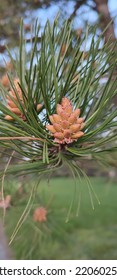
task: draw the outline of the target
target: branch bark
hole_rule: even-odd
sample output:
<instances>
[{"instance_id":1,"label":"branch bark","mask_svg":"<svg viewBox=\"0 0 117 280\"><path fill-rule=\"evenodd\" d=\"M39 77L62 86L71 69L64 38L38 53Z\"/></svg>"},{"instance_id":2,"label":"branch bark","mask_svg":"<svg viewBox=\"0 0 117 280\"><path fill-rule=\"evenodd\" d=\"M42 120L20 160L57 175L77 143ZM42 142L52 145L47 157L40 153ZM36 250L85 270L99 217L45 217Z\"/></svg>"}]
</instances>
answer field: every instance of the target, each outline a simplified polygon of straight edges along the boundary
<instances>
[{"instance_id":1,"label":"branch bark","mask_svg":"<svg viewBox=\"0 0 117 280\"><path fill-rule=\"evenodd\" d=\"M70 16L70 18L68 19L72 20L76 15L77 11L80 7L81 6L86 3L87 0L78 0L80 1L76 1L76 3L74 7L74 10Z\"/></svg>"}]
</instances>

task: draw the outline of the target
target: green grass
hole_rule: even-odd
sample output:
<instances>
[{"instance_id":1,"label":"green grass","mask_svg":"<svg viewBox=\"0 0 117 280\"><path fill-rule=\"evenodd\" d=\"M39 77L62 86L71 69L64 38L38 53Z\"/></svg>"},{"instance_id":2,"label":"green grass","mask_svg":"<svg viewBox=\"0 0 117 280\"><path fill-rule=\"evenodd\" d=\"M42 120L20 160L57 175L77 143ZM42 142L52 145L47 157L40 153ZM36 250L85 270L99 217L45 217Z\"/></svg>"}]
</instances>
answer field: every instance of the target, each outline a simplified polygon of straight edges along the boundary
<instances>
[{"instance_id":1,"label":"green grass","mask_svg":"<svg viewBox=\"0 0 117 280\"><path fill-rule=\"evenodd\" d=\"M77 179L76 188L76 193L73 178L66 178L62 179L58 178L56 179L52 179L48 184L46 180L41 182L38 188L32 207L28 216L18 232L11 245L11 247L14 253L14 258L21 259L117 259L117 244L116 240L117 234L117 188L116 183L108 182L103 178L94 178L90 179L94 190L96 193L100 201L100 205L98 204L94 195L92 194L94 202L94 211L92 208L88 189L85 179L81 182ZM14 181L13 183L6 187L7 191L12 193L12 207L7 211L5 219L6 231L9 239L27 203L29 195L29 189L31 192L31 183L26 185L23 196L16 193L17 186ZM43 205L48 209L47 222L40 224L33 221L33 210L40 205ZM68 216L70 205L74 195L74 202L69 216L69 220L66 224L66 219ZM79 214L77 217L76 215L79 203L79 198L80 192L81 190L81 200Z\"/></svg>"}]
</instances>

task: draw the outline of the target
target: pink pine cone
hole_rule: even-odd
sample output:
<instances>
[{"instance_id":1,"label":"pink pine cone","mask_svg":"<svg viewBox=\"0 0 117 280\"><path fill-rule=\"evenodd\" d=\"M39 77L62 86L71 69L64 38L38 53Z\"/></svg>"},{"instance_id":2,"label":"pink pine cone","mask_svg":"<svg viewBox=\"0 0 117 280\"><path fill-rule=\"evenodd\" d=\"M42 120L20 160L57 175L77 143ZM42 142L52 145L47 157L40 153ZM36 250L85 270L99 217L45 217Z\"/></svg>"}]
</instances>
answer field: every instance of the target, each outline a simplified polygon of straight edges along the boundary
<instances>
[{"instance_id":1,"label":"pink pine cone","mask_svg":"<svg viewBox=\"0 0 117 280\"><path fill-rule=\"evenodd\" d=\"M46 127L54 137L54 142L61 144L63 144L67 143L68 144L78 140L77 139L84 135L84 133L85 132L81 131L84 127L84 120L83 118L79 118L80 113L80 109L77 109L73 111L73 107L69 99L65 97L61 99L63 100L62 101L61 104L57 104L56 110L56 114L50 115L49 117L51 124L46 125Z\"/></svg>"}]
</instances>

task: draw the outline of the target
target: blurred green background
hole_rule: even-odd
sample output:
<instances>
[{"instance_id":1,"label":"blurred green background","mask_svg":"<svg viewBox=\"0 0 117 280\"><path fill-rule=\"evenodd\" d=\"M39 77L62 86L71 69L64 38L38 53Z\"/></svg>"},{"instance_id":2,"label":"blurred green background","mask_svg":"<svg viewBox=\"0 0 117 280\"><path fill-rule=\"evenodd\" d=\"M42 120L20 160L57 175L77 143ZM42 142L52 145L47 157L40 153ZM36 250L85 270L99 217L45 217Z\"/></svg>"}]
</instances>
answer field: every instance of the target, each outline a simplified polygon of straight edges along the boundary
<instances>
[{"instance_id":1,"label":"blurred green background","mask_svg":"<svg viewBox=\"0 0 117 280\"><path fill-rule=\"evenodd\" d=\"M4 187L5 195L11 195L11 200L10 207L6 210L5 217L5 230L9 242L18 222L21 221L16 235L13 239L10 247L13 253L14 259L107 259L117 259L117 244L116 240L117 236L117 184L116 182L117 156L115 153L112 159L108 154L108 161L112 164L112 168L106 170L101 166L100 168L92 162L83 162L81 166L90 177L91 184L94 191L97 195L100 201L100 206L93 192L89 187L85 179L81 178L81 181L77 179L75 184L74 179L70 177L66 170L63 170L48 182L47 180L41 181L37 187L36 182L37 178L22 178L24 179L5 178L5 185ZM0 77L6 73L4 60L9 61L6 50L6 42L12 52L19 46L19 25L21 17L23 17L25 26L25 35L27 42L27 51L29 51L29 42L30 38L31 24L36 17L38 16L42 29L48 17L51 22L59 10L61 10L61 21L65 18L70 16L74 17L74 28L82 31L89 20L92 25L98 22L99 16L94 5L96 1L80 1L79 9L75 9L77 1L50 1L46 0L40 1L36 0L26 1L22 0L18 1L10 0L4 0L0 5ZM35 209L40 206L47 208L47 221L42 223L33 221L33 214ZM111 0L108 3L111 16L114 16L114 23L115 33L117 33L116 23L117 21L117 1ZM7 156L1 159L0 169L7 161ZM26 208L30 195L32 189L32 200ZM0 209L0 215L3 219L3 209ZM94 203L94 210L92 209L91 202L92 198ZM25 212L22 218L23 210Z\"/></svg>"},{"instance_id":2,"label":"blurred green background","mask_svg":"<svg viewBox=\"0 0 117 280\"><path fill-rule=\"evenodd\" d=\"M13 252L13 257L17 259L95 259L117 259L117 244L116 240L117 234L117 202L116 204L117 190L116 183L109 181L105 178L89 178L92 185L93 191L90 192L94 203L94 210L92 209L88 186L85 180L86 179L76 180L76 187L72 178L54 178L48 183L47 181L43 181L38 185L38 189L36 195L33 199L33 203L27 216L28 208L25 214L25 220L17 233L10 246ZM7 211L5 218L6 232L10 241L10 238L28 202L28 201L32 186L31 182L26 185L22 191L17 188L17 182L14 181L14 183L6 182L5 192L12 195L11 206ZM42 223L33 221L33 211L40 206L47 208L47 221ZM93 192L94 191L100 201L100 206L98 203ZM72 199L74 197L70 213L69 212ZM65 220L69 217L68 222ZM79 204L79 196L81 198ZM3 215L2 210L0 215Z\"/></svg>"}]
</instances>

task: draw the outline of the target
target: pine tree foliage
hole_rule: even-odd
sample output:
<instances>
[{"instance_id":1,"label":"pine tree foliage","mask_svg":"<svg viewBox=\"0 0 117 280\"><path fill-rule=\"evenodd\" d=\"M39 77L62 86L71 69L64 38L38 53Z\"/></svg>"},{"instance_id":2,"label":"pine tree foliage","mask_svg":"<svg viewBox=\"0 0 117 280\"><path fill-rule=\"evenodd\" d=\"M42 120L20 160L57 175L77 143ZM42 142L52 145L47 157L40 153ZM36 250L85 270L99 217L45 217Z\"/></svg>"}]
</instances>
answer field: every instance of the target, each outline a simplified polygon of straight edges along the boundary
<instances>
[{"instance_id":1,"label":"pine tree foliage","mask_svg":"<svg viewBox=\"0 0 117 280\"><path fill-rule=\"evenodd\" d=\"M117 81L114 74L117 60L113 51L114 45L110 48L109 42L100 48L100 44L102 41L102 33L96 40L95 33L95 27L89 48L86 52L86 47L88 40L88 29L80 40L72 29L72 24L66 20L62 27L59 26L58 19L55 19L52 27L48 20L40 38L40 26L36 20L33 32L33 40L30 41L31 47L31 53L27 53L23 32L23 23L21 23L21 28L19 53L12 56L8 50L11 62L15 71L8 71L8 77L10 86L6 89L1 83L1 90L2 100L0 103L0 147L7 152L10 156L19 157L22 162L15 166L9 165L5 174L14 174L18 173L21 175L31 173L37 173L40 175L49 174L66 163L74 174L83 173L85 172L78 167L78 161L82 158L88 160L92 158L98 161L106 161L106 154L117 151L117 112L113 100L117 93ZM53 136L47 128L48 125L51 125L50 116L56 113L57 105L61 103L64 96L68 99L72 105L73 110L80 109L80 117L83 118L85 124L82 130L82 136L71 143L56 143ZM12 107L8 106L8 100L10 100ZM15 82L17 78L17 86ZM12 109L13 107L18 109Z\"/></svg>"}]
</instances>

